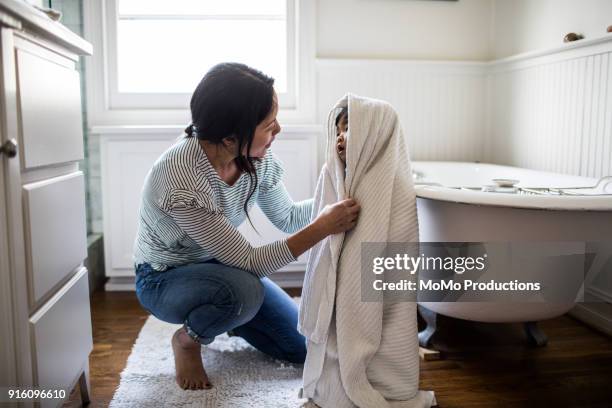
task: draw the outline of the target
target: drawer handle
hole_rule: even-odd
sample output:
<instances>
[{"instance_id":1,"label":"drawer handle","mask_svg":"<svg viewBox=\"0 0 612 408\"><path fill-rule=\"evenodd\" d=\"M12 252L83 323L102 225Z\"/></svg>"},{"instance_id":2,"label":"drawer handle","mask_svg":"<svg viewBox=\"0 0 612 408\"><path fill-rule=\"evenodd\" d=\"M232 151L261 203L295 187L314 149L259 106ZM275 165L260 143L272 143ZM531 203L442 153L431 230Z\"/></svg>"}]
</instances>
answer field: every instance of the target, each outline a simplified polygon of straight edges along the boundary
<instances>
[{"instance_id":1,"label":"drawer handle","mask_svg":"<svg viewBox=\"0 0 612 408\"><path fill-rule=\"evenodd\" d=\"M17 154L17 143L15 139L11 139L7 141L1 146L0 147L0 154L5 154L7 157L12 158L16 156Z\"/></svg>"}]
</instances>

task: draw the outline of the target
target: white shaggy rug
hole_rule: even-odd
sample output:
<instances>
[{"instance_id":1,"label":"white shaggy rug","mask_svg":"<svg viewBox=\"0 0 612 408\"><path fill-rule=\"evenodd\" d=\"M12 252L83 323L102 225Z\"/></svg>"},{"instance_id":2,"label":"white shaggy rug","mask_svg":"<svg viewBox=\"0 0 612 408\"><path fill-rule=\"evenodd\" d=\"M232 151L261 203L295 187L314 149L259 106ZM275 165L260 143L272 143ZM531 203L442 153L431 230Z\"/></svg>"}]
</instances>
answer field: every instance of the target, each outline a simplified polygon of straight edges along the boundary
<instances>
[{"instance_id":1,"label":"white shaggy rug","mask_svg":"<svg viewBox=\"0 0 612 408\"><path fill-rule=\"evenodd\" d=\"M307 400L298 398L298 392L302 384L302 366L276 360L255 349L240 337L229 337L225 334L216 337L214 342L202 348L205 368L213 387L209 390L181 390L175 382L174 360L170 341L173 333L180 325L167 324L150 315L138 336L121 377L120 384L111 402L110 407L235 407L301 407Z\"/></svg>"}]
</instances>

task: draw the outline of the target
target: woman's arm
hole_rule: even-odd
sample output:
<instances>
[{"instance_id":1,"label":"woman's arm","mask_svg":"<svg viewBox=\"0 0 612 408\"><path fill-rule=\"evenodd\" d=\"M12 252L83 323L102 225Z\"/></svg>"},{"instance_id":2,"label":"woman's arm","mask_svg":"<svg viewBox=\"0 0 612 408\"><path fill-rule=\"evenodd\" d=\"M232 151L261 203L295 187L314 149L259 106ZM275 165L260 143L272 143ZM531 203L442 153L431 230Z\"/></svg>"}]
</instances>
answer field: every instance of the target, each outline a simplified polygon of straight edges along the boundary
<instances>
[{"instance_id":1,"label":"woman's arm","mask_svg":"<svg viewBox=\"0 0 612 408\"><path fill-rule=\"evenodd\" d=\"M312 220L314 199L309 199L297 202L294 202L287 191L283 183L282 178L284 171L282 164L276 155L270 150L267 151L264 163L258 193L257 203L263 212L272 223L280 230L287 233L294 233L306 227Z\"/></svg>"},{"instance_id":2,"label":"woman's arm","mask_svg":"<svg viewBox=\"0 0 612 408\"><path fill-rule=\"evenodd\" d=\"M328 235L343 232L355 226L360 207L353 199L346 199L332 205L326 206L313 222L298 232L285 239L258 247L253 247L235 227L227 219L225 215L200 208L174 208L171 212L172 217L180 228L201 247L222 263L249 271L260 277L266 276L295 260L299 256Z\"/></svg>"},{"instance_id":3,"label":"woman's arm","mask_svg":"<svg viewBox=\"0 0 612 408\"><path fill-rule=\"evenodd\" d=\"M320 223L314 222L301 230L287 238L287 244L291 252L296 258L305 252L327 236L328 234Z\"/></svg>"},{"instance_id":4,"label":"woman's arm","mask_svg":"<svg viewBox=\"0 0 612 408\"><path fill-rule=\"evenodd\" d=\"M288 233L293 233L303 228L309 224L312 218L312 211L314 202L314 198L306 199L295 203L287 191L281 180L271 190L265 191L260 190L257 202L262 211L273 224L282 231Z\"/></svg>"},{"instance_id":5,"label":"woman's arm","mask_svg":"<svg viewBox=\"0 0 612 408\"><path fill-rule=\"evenodd\" d=\"M288 244L287 239L280 240L258 247L254 247L244 237L229 221L223 214L214 212L201 208L174 208L170 214L180 228L203 249L222 263L252 272L260 278L268 275L296 259Z\"/></svg>"}]
</instances>

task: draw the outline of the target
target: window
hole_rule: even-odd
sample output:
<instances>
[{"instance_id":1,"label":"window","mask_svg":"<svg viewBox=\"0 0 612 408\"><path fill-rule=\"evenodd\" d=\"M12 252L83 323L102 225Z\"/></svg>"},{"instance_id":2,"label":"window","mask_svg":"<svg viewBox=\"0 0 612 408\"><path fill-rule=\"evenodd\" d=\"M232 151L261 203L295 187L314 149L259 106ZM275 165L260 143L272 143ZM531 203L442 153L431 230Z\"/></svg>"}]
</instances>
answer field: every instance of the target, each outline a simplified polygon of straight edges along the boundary
<instances>
[{"instance_id":1,"label":"window","mask_svg":"<svg viewBox=\"0 0 612 408\"><path fill-rule=\"evenodd\" d=\"M180 117L171 113L181 111L181 121L185 114L191 94L207 70L217 63L225 61L242 62L274 77L281 110L291 118L303 117L315 109L306 106L306 98L311 105L313 97L305 98L313 88L314 45L312 28L314 16L312 1L290 0L205 0L85 0L85 24L86 38L94 44L94 69L88 72L88 91L89 105L93 111L92 125L113 123L112 116L117 124L148 124L133 118L146 118L146 112L159 111L160 123Z\"/></svg>"}]
</instances>

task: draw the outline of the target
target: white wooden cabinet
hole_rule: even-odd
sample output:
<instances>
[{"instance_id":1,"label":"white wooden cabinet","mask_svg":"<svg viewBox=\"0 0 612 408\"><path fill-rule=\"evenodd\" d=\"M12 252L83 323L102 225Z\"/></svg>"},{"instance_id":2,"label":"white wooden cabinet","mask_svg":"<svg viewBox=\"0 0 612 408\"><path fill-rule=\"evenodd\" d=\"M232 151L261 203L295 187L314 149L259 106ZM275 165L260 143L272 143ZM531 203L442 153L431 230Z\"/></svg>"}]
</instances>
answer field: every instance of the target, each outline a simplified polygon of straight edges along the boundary
<instances>
[{"instance_id":1,"label":"white wooden cabinet","mask_svg":"<svg viewBox=\"0 0 612 408\"><path fill-rule=\"evenodd\" d=\"M77 164L83 157L83 145L80 80L76 65L79 55L91 54L91 45L57 23L51 21L22 1L2 0L0 6L0 206L0 387L40 388L66 391L65 399L43 400L39 405L45 407L60 407L78 382L85 401L89 398L88 357L92 347L92 334L87 271L82 264L87 255L84 177ZM34 406L34 401L27 401L18 406Z\"/></svg>"},{"instance_id":2,"label":"white wooden cabinet","mask_svg":"<svg viewBox=\"0 0 612 408\"><path fill-rule=\"evenodd\" d=\"M106 290L134 290L134 271L132 257L138 221L138 211L144 178L156 159L175 142L181 131L181 127L163 128L115 128L101 127L92 129L93 133L99 135L101 146L101 165L106 275L110 278L106 285ZM316 126L286 128L275 140L272 150L284 164L284 173L283 180L292 198L297 201L313 197L318 172L317 157L317 144L320 140L321 128ZM238 228L253 245L259 246L287 236L272 225L256 205L249 214L260 235L256 234L247 221ZM296 261L270 276L282 286L301 286L306 259L305 254Z\"/></svg>"}]
</instances>

